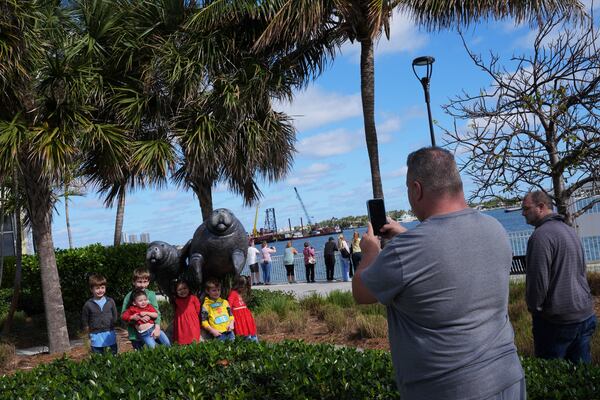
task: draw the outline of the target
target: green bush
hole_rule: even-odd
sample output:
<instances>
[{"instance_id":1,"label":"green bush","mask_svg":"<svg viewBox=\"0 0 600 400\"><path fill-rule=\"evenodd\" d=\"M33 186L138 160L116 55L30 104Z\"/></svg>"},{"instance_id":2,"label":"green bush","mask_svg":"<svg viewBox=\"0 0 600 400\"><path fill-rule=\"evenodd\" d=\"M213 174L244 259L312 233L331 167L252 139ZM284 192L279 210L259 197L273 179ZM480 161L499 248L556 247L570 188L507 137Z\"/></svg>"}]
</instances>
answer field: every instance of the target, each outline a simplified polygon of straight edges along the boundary
<instances>
[{"instance_id":1,"label":"green bush","mask_svg":"<svg viewBox=\"0 0 600 400\"><path fill-rule=\"evenodd\" d=\"M5 319L8 314L10 307L12 296L12 289L0 289L0 327Z\"/></svg>"},{"instance_id":2,"label":"green bush","mask_svg":"<svg viewBox=\"0 0 600 400\"><path fill-rule=\"evenodd\" d=\"M329 345L308 345L301 342L285 342L278 344L258 344L242 341L231 343L212 341L196 345L167 348L158 348L152 351L128 352L115 357L109 355L92 357L88 360L78 363L63 359L25 373L19 372L13 376L0 378L0 399L139 399L208 399L397 399L390 358L387 353L372 351L361 352L347 348L336 349Z\"/></svg>"},{"instance_id":3,"label":"green bush","mask_svg":"<svg viewBox=\"0 0 600 400\"><path fill-rule=\"evenodd\" d=\"M42 365L28 372L18 372L13 375L0 377L0 399L115 399L119 398L252 399L264 398L277 399L398 399L389 352L333 347L329 345L312 345L296 341L287 341L276 344L237 341L228 343L213 341L192 345L124 353L117 355L93 356L89 359L78 363L63 358L50 364ZM600 385L600 367L587 365L575 365L562 361L524 358L522 362L526 375L529 400L546 399L597 399Z\"/></svg>"},{"instance_id":4,"label":"green bush","mask_svg":"<svg viewBox=\"0 0 600 400\"><path fill-rule=\"evenodd\" d=\"M66 250L56 249L56 259L60 280L64 306L67 311L79 311L86 299L91 296L87 282L90 273L99 273L105 276L108 281L107 294L120 304L127 292L131 289L132 271L136 268L144 265L147 244L126 244L116 247L106 247L99 244L95 244L86 247ZM24 256L22 268L22 293L20 297L20 308L31 314L43 313L43 303L39 263L36 256ZM14 257L7 257L5 261L5 274L3 280L3 287L11 287L14 279Z\"/></svg>"}]
</instances>

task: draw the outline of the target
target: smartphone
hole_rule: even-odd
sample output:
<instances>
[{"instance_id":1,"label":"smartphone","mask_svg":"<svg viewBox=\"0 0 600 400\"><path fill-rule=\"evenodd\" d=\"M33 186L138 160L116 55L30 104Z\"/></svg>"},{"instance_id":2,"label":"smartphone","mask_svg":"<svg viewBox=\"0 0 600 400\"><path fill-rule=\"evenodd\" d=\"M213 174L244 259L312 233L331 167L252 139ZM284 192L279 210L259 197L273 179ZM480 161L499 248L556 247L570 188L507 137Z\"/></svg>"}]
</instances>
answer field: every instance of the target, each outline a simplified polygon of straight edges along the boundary
<instances>
[{"instance_id":1,"label":"smartphone","mask_svg":"<svg viewBox=\"0 0 600 400\"><path fill-rule=\"evenodd\" d=\"M374 235L380 235L380 230L387 222L386 212L385 211L384 200L380 198L375 198L367 201L367 207L369 219L373 227Z\"/></svg>"}]
</instances>

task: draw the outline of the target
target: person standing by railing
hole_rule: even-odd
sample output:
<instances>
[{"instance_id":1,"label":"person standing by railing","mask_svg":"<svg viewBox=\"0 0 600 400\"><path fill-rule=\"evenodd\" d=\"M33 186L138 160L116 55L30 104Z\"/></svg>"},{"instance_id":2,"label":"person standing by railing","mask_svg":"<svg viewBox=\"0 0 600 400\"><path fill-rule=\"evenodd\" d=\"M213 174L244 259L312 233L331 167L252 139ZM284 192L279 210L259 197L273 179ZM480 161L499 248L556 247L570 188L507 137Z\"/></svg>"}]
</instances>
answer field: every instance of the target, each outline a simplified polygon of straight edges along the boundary
<instances>
[{"instance_id":1,"label":"person standing by railing","mask_svg":"<svg viewBox=\"0 0 600 400\"><path fill-rule=\"evenodd\" d=\"M358 267L362 257L360 246L360 237L359 232L355 230L353 234L353 238L351 244L351 263L349 271L349 277L351 278L353 277L353 273Z\"/></svg>"},{"instance_id":2,"label":"person standing by railing","mask_svg":"<svg viewBox=\"0 0 600 400\"><path fill-rule=\"evenodd\" d=\"M349 275L350 253L350 249L343 235L344 234L340 234L338 238L338 242L337 246L340 252L340 258L342 266L342 279L345 283L349 280Z\"/></svg>"},{"instance_id":3,"label":"person standing by railing","mask_svg":"<svg viewBox=\"0 0 600 400\"><path fill-rule=\"evenodd\" d=\"M262 258L263 260L261 265L263 277L264 285L271 285L271 264L272 260L271 258L271 254L276 252L276 247L267 247L267 242L263 240L261 251Z\"/></svg>"},{"instance_id":4,"label":"person standing by railing","mask_svg":"<svg viewBox=\"0 0 600 400\"><path fill-rule=\"evenodd\" d=\"M296 283L294 269L294 257L298 252L292 245L292 241L288 241L284 250L283 262L286 269L287 279L289 284Z\"/></svg>"},{"instance_id":5,"label":"person standing by railing","mask_svg":"<svg viewBox=\"0 0 600 400\"><path fill-rule=\"evenodd\" d=\"M307 283L315 283L315 263L316 265L315 251L314 247L310 246L310 244L308 241L304 243L304 247L303 252L305 268L306 276Z\"/></svg>"},{"instance_id":6,"label":"person standing by railing","mask_svg":"<svg viewBox=\"0 0 600 400\"><path fill-rule=\"evenodd\" d=\"M326 268L326 278L329 283L334 280L335 253L338 249L335 242L333 237L329 237L328 241L325 245L324 250L324 260Z\"/></svg>"}]
</instances>

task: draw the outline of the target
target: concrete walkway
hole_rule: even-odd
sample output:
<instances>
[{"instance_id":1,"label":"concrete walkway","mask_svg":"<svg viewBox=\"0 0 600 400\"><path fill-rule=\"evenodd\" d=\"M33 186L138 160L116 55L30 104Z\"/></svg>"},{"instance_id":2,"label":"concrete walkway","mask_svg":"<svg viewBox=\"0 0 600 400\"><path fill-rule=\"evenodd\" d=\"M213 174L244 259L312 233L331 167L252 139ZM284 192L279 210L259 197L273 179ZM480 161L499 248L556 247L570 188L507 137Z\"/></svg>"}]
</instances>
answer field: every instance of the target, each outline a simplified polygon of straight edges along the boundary
<instances>
[{"instance_id":1,"label":"concrete walkway","mask_svg":"<svg viewBox=\"0 0 600 400\"><path fill-rule=\"evenodd\" d=\"M252 290L266 290L275 291L277 290L287 292L293 292L296 297L300 298L314 294L326 295L333 290L351 291L351 281L345 282L340 281L334 282L318 281L315 283L307 283L301 282L294 284L282 284L262 285L252 286Z\"/></svg>"},{"instance_id":2,"label":"concrete walkway","mask_svg":"<svg viewBox=\"0 0 600 400\"><path fill-rule=\"evenodd\" d=\"M39 354L48 353L49 351L48 346L37 346L29 348L21 349L15 349L15 354L18 356L30 356ZM75 340L71 340L70 343L71 348L76 347L83 346L85 342L81 339L77 339Z\"/></svg>"}]
</instances>

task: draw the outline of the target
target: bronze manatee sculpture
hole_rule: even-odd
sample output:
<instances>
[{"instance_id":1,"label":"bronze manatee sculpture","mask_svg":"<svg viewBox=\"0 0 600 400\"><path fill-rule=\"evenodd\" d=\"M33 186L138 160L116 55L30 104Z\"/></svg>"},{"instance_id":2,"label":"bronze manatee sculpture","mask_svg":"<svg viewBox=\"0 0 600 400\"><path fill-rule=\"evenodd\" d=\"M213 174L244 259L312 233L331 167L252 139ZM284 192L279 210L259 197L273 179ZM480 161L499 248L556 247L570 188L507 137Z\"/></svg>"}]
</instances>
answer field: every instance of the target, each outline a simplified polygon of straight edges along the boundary
<instances>
[{"instance_id":1,"label":"bronze manatee sculpture","mask_svg":"<svg viewBox=\"0 0 600 400\"><path fill-rule=\"evenodd\" d=\"M174 295L172 288L172 282L176 279L185 279L194 291L201 289L203 282L210 278L220 279L229 274L238 275L244 267L248 243L247 234L241 223L229 209L220 208L213 211L210 217L199 226L192 237L178 253L174 247L164 242L152 242L148 249L146 257L146 264L163 292L170 296Z\"/></svg>"}]
</instances>

